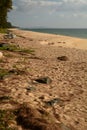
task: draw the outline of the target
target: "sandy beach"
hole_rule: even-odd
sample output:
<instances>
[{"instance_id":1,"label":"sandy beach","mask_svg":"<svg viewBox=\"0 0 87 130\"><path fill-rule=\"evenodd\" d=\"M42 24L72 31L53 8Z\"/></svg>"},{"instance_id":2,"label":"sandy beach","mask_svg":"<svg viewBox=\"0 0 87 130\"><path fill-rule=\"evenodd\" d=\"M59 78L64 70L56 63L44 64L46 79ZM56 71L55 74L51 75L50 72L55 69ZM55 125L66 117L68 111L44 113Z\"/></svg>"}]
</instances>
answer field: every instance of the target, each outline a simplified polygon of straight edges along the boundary
<instances>
[{"instance_id":1,"label":"sandy beach","mask_svg":"<svg viewBox=\"0 0 87 130\"><path fill-rule=\"evenodd\" d=\"M87 50L87 39L83 39L72 37L65 36L59 35L50 34L46 33L42 33L29 31L20 30L14 29L11 29L11 32L13 30L13 32L26 38L30 38L29 37L34 40L39 41L40 44L45 45L61 46L65 47L74 48Z\"/></svg>"},{"instance_id":2,"label":"sandy beach","mask_svg":"<svg viewBox=\"0 0 87 130\"><path fill-rule=\"evenodd\" d=\"M2 52L4 56L4 57L0 62L0 68L3 68L8 70L12 70L16 69L21 71L21 70L25 72L24 74L19 73L17 76L17 74L13 74L10 76L8 76L2 80L1 79L0 86L0 97L3 96L10 96L13 100L20 104L26 103L30 105L37 110L43 110L51 114L55 122L61 124L59 123L65 124L60 128L55 130L86 130L87 128L87 39L83 39L65 36L49 34L39 33L30 31L26 31L17 29L10 29L11 32L16 35L16 37L12 39L4 39L2 34L0 34L0 44L5 43L7 43L11 45L15 45L21 48L26 49L31 49L33 50L33 54L27 54L1 50L0 52ZM0 108L3 109L12 109L14 108L18 105L9 101L9 102L0 103ZM42 78L44 78L42 77L48 78L46 83L41 82L41 83L36 79ZM19 129L17 130L33 130L31 129L27 129L22 127L22 125L17 126L17 124L13 124ZM56 99L55 103L54 99ZM53 103L50 102L53 101Z\"/></svg>"}]
</instances>

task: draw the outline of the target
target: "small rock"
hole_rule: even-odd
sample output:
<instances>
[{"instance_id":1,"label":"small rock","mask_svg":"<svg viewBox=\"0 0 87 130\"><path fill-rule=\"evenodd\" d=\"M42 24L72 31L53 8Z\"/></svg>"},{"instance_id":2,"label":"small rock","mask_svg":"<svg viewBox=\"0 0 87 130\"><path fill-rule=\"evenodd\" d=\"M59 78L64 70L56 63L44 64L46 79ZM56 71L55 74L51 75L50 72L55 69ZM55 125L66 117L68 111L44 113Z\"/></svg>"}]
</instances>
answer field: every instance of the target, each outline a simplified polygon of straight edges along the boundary
<instances>
[{"instance_id":1,"label":"small rock","mask_svg":"<svg viewBox=\"0 0 87 130\"><path fill-rule=\"evenodd\" d=\"M40 100L45 100L43 101L49 100L49 96L50 95L46 94L39 97Z\"/></svg>"},{"instance_id":2,"label":"small rock","mask_svg":"<svg viewBox=\"0 0 87 130\"><path fill-rule=\"evenodd\" d=\"M9 70L9 74L13 74L17 72L13 69L11 70Z\"/></svg>"},{"instance_id":3,"label":"small rock","mask_svg":"<svg viewBox=\"0 0 87 130\"><path fill-rule=\"evenodd\" d=\"M37 88L31 86L26 88L28 90L26 91L32 92L30 91L35 91L36 89Z\"/></svg>"},{"instance_id":4,"label":"small rock","mask_svg":"<svg viewBox=\"0 0 87 130\"><path fill-rule=\"evenodd\" d=\"M3 54L4 53L0 52L0 59L3 58Z\"/></svg>"},{"instance_id":5,"label":"small rock","mask_svg":"<svg viewBox=\"0 0 87 130\"><path fill-rule=\"evenodd\" d=\"M68 57L66 56L61 56L56 58L59 60L62 61L67 61L68 59Z\"/></svg>"},{"instance_id":6,"label":"small rock","mask_svg":"<svg viewBox=\"0 0 87 130\"><path fill-rule=\"evenodd\" d=\"M8 32L8 33L4 35L4 39L12 39L16 37L16 35L11 33L12 32Z\"/></svg>"},{"instance_id":7,"label":"small rock","mask_svg":"<svg viewBox=\"0 0 87 130\"><path fill-rule=\"evenodd\" d=\"M55 98L49 101L44 102L47 104L45 105L52 106L61 102L62 100L59 98Z\"/></svg>"},{"instance_id":8,"label":"small rock","mask_svg":"<svg viewBox=\"0 0 87 130\"><path fill-rule=\"evenodd\" d=\"M44 100L45 99L44 95L43 95L39 97L39 99Z\"/></svg>"},{"instance_id":9,"label":"small rock","mask_svg":"<svg viewBox=\"0 0 87 130\"><path fill-rule=\"evenodd\" d=\"M48 77L42 77L35 80L35 81L39 83L48 84L49 84L53 81Z\"/></svg>"}]
</instances>

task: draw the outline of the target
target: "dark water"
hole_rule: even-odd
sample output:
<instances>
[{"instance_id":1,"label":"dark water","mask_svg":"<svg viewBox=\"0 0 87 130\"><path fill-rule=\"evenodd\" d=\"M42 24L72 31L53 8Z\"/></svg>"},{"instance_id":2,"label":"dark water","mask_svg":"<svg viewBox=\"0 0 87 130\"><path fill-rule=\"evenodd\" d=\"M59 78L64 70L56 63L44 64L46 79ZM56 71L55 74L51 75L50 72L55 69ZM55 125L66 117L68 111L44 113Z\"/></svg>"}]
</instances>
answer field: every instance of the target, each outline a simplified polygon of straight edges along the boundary
<instances>
[{"instance_id":1,"label":"dark water","mask_svg":"<svg viewBox=\"0 0 87 130\"><path fill-rule=\"evenodd\" d=\"M40 29L25 29L23 30L28 30L38 32L47 33L56 34L69 36L73 37L86 38L87 40L87 29L50 29L46 28L48 29L44 28L46 29L38 28Z\"/></svg>"}]
</instances>

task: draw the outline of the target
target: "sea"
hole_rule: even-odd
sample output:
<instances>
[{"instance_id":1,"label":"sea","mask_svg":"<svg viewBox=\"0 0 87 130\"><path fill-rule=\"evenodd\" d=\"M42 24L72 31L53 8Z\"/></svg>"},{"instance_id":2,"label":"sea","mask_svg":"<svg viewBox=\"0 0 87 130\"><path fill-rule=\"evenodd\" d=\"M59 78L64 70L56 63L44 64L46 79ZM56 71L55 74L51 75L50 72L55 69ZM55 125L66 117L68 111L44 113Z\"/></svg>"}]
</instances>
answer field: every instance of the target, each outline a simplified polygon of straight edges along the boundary
<instances>
[{"instance_id":1,"label":"sea","mask_svg":"<svg viewBox=\"0 0 87 130\"><path fill-rule=\"evenodd\" d=\"M48 33L52 34L61 35L67 36L76 37L80 38L87 39L87 29L60 29L56 28L58 29L52 28L31 28L33 29L29 28L31 29L27 28L22 28L23 30L27 30L37 32L44 33Z\"/></svg>"}]
</instances>

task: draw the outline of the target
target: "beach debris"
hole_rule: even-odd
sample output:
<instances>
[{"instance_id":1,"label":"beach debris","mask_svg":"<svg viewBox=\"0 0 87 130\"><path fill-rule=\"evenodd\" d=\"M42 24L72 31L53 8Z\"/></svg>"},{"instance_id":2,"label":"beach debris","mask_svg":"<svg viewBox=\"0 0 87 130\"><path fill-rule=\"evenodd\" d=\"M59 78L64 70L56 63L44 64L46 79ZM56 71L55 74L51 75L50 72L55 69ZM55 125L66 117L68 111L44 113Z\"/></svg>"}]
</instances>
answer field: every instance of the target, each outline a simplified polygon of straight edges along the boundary
<instances>
[{"instance_id":1,"label":"beach debris","mask_svg":"<svg viewBox=\"0 0 87 130\"><path fill-rule=\"evenodd\" d=\"M48 45L54 45L54 42L49 42Z\"/></svg>"},{"instance_id":2,"label":"beach debris","mask_svg":"<svg viewBox=\"0 0 87 130\"><path fill-rule=\"evenodd\" d=\"M12 74L20 75L25 73L25 71L17 68L15 69L8 70L10 71L7 73Z\"/></svg>"},{"instance_id":3,"label":"beach debris","mask_svg":"<svg viewBox=\"0 0 87 130\"><path fill-rule=\"evenodd\" d=\"M5 102L10 100L12 98L9 96L0 96L0 102Z\"/></svg>"},{"instance_id":4,"label":"beach debris","mask_svg":"<svg viewBox=\"0 0 87 130\"><path fill-rule=\"evenodd\" d=\"M45 99L44 95L43 95L39 97L39 99L44 100Z\"/></svg>"},{"instance_id":5,"label":"beach debris","mask_svg":"<svg viewBox=\"0 0 87 130\"><path fill-rule=\"evenodd\" d=\"M67 43L64 41L59 41L56 43Z\"/></svg>"},{"instance_id":6,"label":"beach debris","mask_svg":"<svg viewBox=\"0 0 87 130\"><path fill-rule=\"evenodd\" d=\"M4 43L0 43L0 47L6 47L10 44L6 43L2 42Z\"/></svg>"},{"instance_id":7,"label":"beach debris","mask_svg":"<svg viewBox=\"0 0 87 130\"><path fill-rule=\"evenodd\" d=\"M59 104L63 101L59 98L54 98L54 99L47 101L45 101L45 104L49 106L52 106L56 104Z\"/></svg>"},{"instance_id":8,"label":"beach debris","mask_svg":"<svg viewBox=\"0 0 87 130\"><path fill-rule=\"evenodd\" d=\"M25 129L29 130L33 129L31 130L37 130L35 129L40 130L76 130L74 129L66 129L69 127L65 127L65 128L60 125L62 123L57 123L55 122L55 118L49 113L44 110L40 110L42 109L38 110L37 109L30 107L32 106L27 106L24 104L21 106L20 106L16 113L17 117L16 119L17 123L18 124L24 128Z\"/></svg>"},{"instance_id":9,"label":"beach debris","mask_svg":"<svg viewBox=\"0 0 87 130\"><path fill-rule=\"evenodd\" d=\"M1 51L0 53L0 59L4 58L3 57L3 53Z\"/></svg>"},{"instance_id":10,"label":"beach debris","mask_svg":"<svg viewBox=\"0 0 87 130\"><path fill-rule=\"evenodd\" d=\"M68 59L68 57L66 56L61 56L56 58L59 60L62 61L67 61Z\"/></svg>"},{"instance_id":11,"label":"beach debris","mask_svg":"<svg viewBox=\"0 0 87 130\"><path fill-rule=\"evenodd\" d=\"M26 88L27 90L27 91L31 92L36 90L36 88L32 86L30 86Z\"/></svg>"},{"instance_id":12,"label":"beach debris","mask_svg":"<svg viewBox=\"0 0 87 130\"><path fill-rule=\"evenodd\" d=\"M4 39L12 39L16 37L16 35L11 33L12 32L6 32L8 33L4 35Z\"/></svg>"},{"instance_id":13,"label":"beach debris","mask_svg":"<svg viewBox=\"0 0 87 130\"><path fill-rule=\"evenodd\" d=\"M35 81L39 83L45 84L49 84L53 81L48 77L42 77L35 80Z\"/></svg>"}]
</instances>

